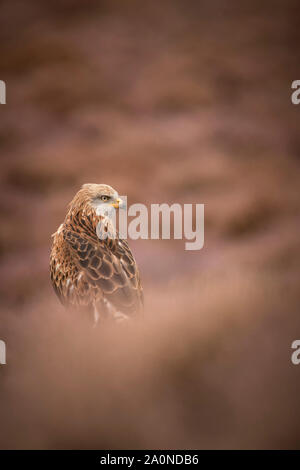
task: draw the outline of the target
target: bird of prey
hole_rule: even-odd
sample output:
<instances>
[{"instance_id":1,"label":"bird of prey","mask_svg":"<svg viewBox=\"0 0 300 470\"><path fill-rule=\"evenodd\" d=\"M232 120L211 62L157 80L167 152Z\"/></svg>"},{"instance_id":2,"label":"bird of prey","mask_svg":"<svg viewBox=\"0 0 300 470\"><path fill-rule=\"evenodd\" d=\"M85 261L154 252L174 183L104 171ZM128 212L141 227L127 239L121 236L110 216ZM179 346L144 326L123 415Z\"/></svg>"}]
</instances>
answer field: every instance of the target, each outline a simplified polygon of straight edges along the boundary
<instances>
[{"instance_id":1,"label":"bird of prey","mask_svg":"<svg viewBox=\"0 0 300 470\"><path fill-rule=\"evenodd\" d=\"M55 292L64 306L85 311L91 315L96 322L100 319L108 318L120 320L141 312L143 304L143 291L141 285L138 267L126 240L120 239L110 216L108 215L113 208L119 208L122 202L117 193L112 187L104 184L84 184L71 202L64 221L53 235L53 244L50 257L50 276ZM106 238L98 235L103 232L107 233ZM107 208L107 212L102 209Z\"/></svg>"}]
</instances>

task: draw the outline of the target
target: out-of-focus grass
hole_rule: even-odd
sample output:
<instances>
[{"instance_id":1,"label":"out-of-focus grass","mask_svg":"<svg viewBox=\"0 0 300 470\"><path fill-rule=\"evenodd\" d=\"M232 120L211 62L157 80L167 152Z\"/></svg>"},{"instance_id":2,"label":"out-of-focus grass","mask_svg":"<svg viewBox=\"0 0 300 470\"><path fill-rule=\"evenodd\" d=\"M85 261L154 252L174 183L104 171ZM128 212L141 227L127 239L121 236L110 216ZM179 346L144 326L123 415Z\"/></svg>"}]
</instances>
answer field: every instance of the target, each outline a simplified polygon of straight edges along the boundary
<instances>
[{"instance_id":1,"label":"out-of-focus grass","mask_svg":"<svg viewBox=\"0 0 300 470\"><path fill-rule=\"evenodd\" d=\"M180 280L167 287L156 288L148 292L148 306L143 320L118 326L105 325L93 330L86 318L73 314L66 315L53 301L37 299L17 316L11 318L2 334L7 343L8 363L4 371L4 383L0 393L1 402L6 404L0 410L2 424L0 441L3 448L201 448L277 448L291 448L298 445L299 423L291 417L295 414L297 370L290 362L290 344L299 321L297 307L299 300L298 290L291 286L288 296L282 278L249 274L245 271Z\"/></svg>"}]
</instances>

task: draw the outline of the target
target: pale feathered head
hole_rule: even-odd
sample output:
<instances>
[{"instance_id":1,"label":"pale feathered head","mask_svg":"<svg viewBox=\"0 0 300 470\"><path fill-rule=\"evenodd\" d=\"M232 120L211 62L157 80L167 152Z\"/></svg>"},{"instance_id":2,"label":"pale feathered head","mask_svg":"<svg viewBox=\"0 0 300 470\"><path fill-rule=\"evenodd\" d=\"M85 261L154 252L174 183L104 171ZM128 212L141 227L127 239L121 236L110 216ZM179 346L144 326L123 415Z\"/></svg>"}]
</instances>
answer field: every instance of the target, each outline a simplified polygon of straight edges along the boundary
<instances>
[{"instance_id":1,"label":"pale feathered head","mask_svg":"<svg viewBox=\"0 0 300 470\"><path fill-rule=\"evenodd\" d=\"M103 211L109 213L111 209L116 209L122 206L123 201L119 197L118 193L111 186L104 184L94 184L90 183L88 184L84 184L80 190L79 190L70 204L70 211L88 210L94 209L97 215L102 215Z\"/></svg>"}]
</instances>

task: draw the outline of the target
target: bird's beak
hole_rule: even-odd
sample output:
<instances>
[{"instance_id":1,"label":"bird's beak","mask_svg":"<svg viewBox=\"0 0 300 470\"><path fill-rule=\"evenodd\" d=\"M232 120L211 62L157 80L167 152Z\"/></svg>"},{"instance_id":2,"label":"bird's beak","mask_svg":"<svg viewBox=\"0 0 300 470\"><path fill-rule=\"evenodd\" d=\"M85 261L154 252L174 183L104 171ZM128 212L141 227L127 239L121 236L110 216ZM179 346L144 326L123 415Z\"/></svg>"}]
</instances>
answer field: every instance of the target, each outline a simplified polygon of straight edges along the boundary
<instances>
[{"instance_id":1,"label":"bird's beak","mask_svg":"<svg viewBox=\"0 0 300 470\"><path fill-rule=\"evenodd\" d=\"M121 206L119 205L122 205L123 202L122 199L118 198L117 199L115 202L111 203L111 207L112 206L117 209Z\"/></svg>"}]
</instances>

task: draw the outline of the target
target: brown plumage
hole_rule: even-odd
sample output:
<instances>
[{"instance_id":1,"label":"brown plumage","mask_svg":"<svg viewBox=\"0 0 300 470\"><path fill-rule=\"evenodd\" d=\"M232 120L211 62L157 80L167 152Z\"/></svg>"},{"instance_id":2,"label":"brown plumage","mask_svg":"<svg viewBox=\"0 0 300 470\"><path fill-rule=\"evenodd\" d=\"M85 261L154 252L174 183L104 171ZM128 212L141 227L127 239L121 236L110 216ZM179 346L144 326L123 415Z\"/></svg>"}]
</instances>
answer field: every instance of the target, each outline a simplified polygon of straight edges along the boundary
<instances>
[{"instance_id":1,"label":"brown plumage","mask_svg":"<svg viewBox=\"0 0 300 470\"><path fill-rule=\"evenodd\" d=\"M90 312L95 319L107 317L117 319L122 319L141 311L143 302L143 295L138 268L127 242L119 238L110 218L99 211L99 207L119 207L120 200L116 191L108 185L100 184L85 184L71 202L64 222L53 236L53 244L50 259L50 271L51 279L55 292L64 306ZM98 238L99 230L108 233L106 240Z\"/></svg>"}]
</instances>

